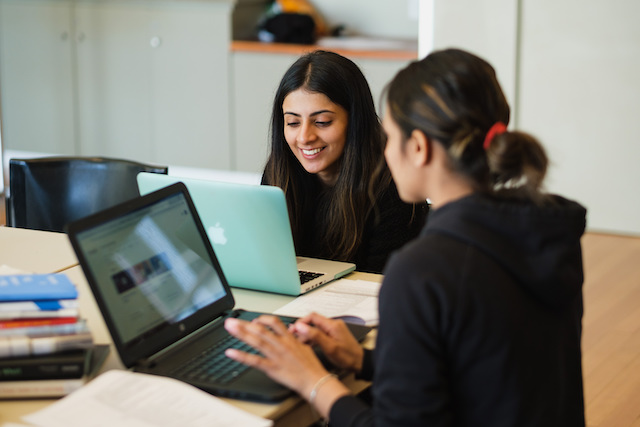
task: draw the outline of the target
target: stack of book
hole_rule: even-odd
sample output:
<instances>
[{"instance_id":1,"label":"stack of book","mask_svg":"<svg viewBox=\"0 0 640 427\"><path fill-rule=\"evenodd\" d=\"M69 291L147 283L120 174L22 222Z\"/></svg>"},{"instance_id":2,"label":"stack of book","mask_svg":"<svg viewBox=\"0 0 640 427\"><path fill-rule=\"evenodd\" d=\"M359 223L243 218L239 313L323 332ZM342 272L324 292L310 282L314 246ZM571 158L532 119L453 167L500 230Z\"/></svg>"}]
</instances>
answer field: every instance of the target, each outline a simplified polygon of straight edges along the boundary
<instances>
[{"instance_id":1,"label":"stack of book","mask_svg":"<svg viewBox=\"0 0 640 427\"><path fill-rule=\"evenodd\" d=\"M0 398L57 397L65 395L82 386L99 367L107 354L109 346L95 346L92 335L84 319L79 316L76 286L64 274L0 275Z\"/></svg>"}]
</instances>

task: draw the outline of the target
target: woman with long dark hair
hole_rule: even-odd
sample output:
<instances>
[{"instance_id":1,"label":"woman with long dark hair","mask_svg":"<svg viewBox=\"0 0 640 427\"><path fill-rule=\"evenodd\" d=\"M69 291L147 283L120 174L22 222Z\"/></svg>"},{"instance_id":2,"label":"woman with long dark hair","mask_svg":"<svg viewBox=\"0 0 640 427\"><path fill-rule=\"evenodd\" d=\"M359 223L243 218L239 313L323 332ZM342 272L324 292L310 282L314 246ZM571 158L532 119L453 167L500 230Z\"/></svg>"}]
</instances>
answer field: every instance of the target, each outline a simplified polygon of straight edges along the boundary
<instances>
[{"instance_id":1,"label":"woman with long dark hair","mask_svg":"<svg viewBox=\"0 0 640 427\"><path fill-rule=\"evenodd\" d=\"M271 149L264 173L262 183L281 187L286 196L297 255L354 262L358 271L381 272L390 253L418 235L426 219L427 207L425 200L411 205L400 200L383 157L383 133L367 81L358 66L350 60L334 52L316 51L300 57L284 74L274 99L271 126Z\"/></svg>"}]
</instances>

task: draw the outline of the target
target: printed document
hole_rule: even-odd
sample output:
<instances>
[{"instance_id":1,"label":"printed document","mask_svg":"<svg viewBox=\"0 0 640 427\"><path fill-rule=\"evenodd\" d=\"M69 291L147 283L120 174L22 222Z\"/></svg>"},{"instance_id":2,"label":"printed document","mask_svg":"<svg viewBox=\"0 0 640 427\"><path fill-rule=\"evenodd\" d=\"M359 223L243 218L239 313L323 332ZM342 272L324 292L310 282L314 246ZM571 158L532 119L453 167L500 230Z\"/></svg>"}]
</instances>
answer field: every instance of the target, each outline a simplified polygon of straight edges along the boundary
<instances>
[{"instance_id":1,"label":"printed document","mask_svg":"<svg viewBox=\"0 0 640 427\"><path fill-rule=\"evenodd\" d=\"M99 376L82 388L41 410L23 417L25 421L35 426L58 427L111 427L115 426L138 427L239 427L265 427L272 426L273 422L244 411L218 398L190 385L171 378L120 370L111 370Z\"/></svg>"},{"instance_id":2,"label":"printed document","mask_svg":"<svg viewBox=\"0 0 640 427\"><path fill-rule=\"evenodd\" d=\"M331 318L342 318L347 322L372 326L378 326L378 298L380 283L362 280L340 279L299 297L277 310L274 314L287 316L302 317L312 312L318 313Z\"/></svg>"}]
</instances>

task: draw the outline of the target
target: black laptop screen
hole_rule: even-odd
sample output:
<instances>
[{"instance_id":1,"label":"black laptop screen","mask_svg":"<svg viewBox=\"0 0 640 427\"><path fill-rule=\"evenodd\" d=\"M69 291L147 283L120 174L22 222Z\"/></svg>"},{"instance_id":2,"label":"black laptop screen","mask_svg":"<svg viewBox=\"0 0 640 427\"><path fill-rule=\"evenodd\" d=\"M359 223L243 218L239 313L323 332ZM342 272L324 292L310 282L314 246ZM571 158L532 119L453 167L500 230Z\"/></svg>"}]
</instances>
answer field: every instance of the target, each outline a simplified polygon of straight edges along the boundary
<instances>
[{"instance_id":1,"label":"black laptop screen","mask_svg":"<svg viewBox=\"0 0 640 427\"><path fill-rule=\"evenodd\" d=\"M134 346L154 336L163 335L163 329L171 330L199 310L225 297L227 292L209 254L184 194L179 192L80 232L76 235L76 241L82 252L85 267L91 272L93 283L99 290L98 300L108 312L111 323L123 348Z\"/></svg>"}]
</instances>

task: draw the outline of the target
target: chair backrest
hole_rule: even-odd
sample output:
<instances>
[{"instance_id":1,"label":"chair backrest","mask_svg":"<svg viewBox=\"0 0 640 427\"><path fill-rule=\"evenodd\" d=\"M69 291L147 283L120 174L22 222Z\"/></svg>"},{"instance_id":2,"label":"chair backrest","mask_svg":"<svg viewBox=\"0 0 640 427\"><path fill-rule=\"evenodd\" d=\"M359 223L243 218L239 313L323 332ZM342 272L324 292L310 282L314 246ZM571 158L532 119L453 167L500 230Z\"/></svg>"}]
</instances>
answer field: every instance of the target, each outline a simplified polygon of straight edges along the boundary
<instances>
[{"instance_id":1,"label":"chair backrest","mask_svg":"<svg viewBox=\"0 0 640 427\"><path fill-rule=\"evenodd\" d=\"M6 201L7 226L53 231L64 231L64 226L70 222L139 196L136 177L140 171L168 174L168 167L147 164L121 159L97 157L47 157L30 159L9 159L9 196Z\"/></svg>"}]
</instances>

